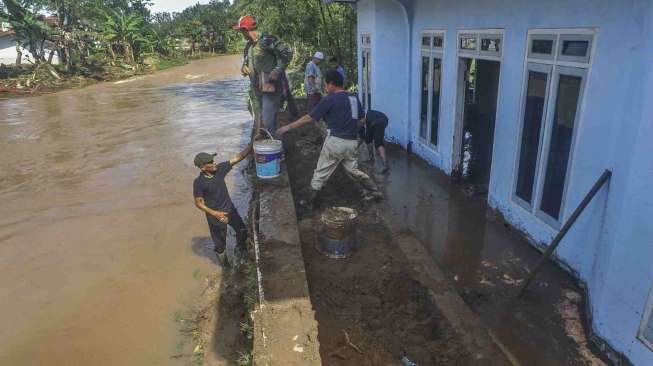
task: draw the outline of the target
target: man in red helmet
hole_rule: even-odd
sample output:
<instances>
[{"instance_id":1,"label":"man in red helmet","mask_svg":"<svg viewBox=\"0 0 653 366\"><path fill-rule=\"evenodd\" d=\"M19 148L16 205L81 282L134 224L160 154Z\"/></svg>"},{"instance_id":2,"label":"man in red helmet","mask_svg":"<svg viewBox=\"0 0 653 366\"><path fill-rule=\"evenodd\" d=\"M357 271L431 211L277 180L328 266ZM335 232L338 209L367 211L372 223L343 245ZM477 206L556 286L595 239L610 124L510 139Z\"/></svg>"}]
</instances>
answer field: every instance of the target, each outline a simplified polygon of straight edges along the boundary
<instances>
[{"instance_id":1,"label":"man in red helmet","mask_svg":"<svg viewBox=\"0 0 653 366\"><path fill-rule=\"evenodd\" d=\"M256 19L252 16L247 15L240 18L238 24L231 27L241 32L247 41L244 53L244 59L241 71L244 76L249 76L251 84L250 97L252 108L257 119L261 121L264 127L273 134L277 131L277 114L281 103L282 93L286 88L284 82L286 83L285 71L293 56L292 52L288 46L276 37L267 33L258 31Z\"/></svg>"}]
</instances>

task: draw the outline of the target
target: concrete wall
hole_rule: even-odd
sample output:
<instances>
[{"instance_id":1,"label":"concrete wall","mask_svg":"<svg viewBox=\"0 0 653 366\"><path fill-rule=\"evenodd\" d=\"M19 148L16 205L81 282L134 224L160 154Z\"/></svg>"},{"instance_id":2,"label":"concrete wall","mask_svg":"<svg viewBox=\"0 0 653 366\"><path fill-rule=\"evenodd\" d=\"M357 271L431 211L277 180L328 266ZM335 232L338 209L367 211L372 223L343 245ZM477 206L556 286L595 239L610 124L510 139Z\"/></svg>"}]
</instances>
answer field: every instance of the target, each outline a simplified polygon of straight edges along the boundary
<instances>
[{"instance_id":1,"label":"concrete wall","mask_svg":"<svg viewBox=\"0 0 653 366\"><path fill-rule=\"evenodd\" d=\"M15 41L13 37L0 37L0 63L7 64L14 64L16 60L17 55L15 47ZM23 48L23 62L27 63L28 60L35 61L31 54L27 49ZM56 53L53 58L53 64L59 64L59 59ZM49 51L46 53L49 54Z\"/></svg>"},{"instance_id":2,"label":"concrete wall","mask_svg":"<svg viewBox=\"0 0 653 366\"><path fill-rule=\"evenodd\" d=\"M567 218L605 168L613 169L613 177L608 187L601 191L561 244L556 254L588 285L596 332L637 364L653 365L653 352L635 339L649 291L653 282L653 227L649 224L653 215L653 205L647 188L653 186L653 160L651 152L653 109L650 102L653 98L653 79L649 65L653 56L653 4L646 0L553 0L549 1L501 0L404 0L399 3L395 0L360 0L359 5L359 30L372 32L373 52L373 106L391 114L390 134L404 145L412 142L413 150L447 173L452 171L458 71L457 31L463 29L501 29L505 31L499 90L489 203L502 212L511 223L526 233L538 244L547 245L557 231L512 200L519 133L527 31L536 28L596 28L595 52L586 83L581 113L578 117L562 217ZM417 140L419 124L419 36L424 29L446 30L440 111L440 141L438 149L426 148ZM410 29L411 41L398 42L398 28L402 23ZM408 105L399 97L404 87L408 88ZM407 73L398 72L405 63L410 64ZM404 58L409 47L410 59Z\"/></svg>"},{"instance_id":3,"label":"concrete wall","mask_svg":"<svg viewBox=\"0 0 653 366\"><path fill-rule=\"evenodd\" d=\"M358 39L359 43L361 34L367 32L372 34L371 58L372 62L372 109L378 108L388 115L391 122L387 130L387 137L405 147L405 142L409 140L408 135L409 116L405 113L409 105L409 79L405 77L409 72L410 64L406 61L409 56L409 28L407 15L403 7L394 0L378 0L375 5L373 1L362 1L359 5L359 14L371 14L371 16L359 17ZM362 70L359 61L359 85L362 85ZM376 29L375 24L384 24ZM405 76L397 78L400 74ZM390 43L393 47L387 47Z\"/></svg>"}]
</instances>

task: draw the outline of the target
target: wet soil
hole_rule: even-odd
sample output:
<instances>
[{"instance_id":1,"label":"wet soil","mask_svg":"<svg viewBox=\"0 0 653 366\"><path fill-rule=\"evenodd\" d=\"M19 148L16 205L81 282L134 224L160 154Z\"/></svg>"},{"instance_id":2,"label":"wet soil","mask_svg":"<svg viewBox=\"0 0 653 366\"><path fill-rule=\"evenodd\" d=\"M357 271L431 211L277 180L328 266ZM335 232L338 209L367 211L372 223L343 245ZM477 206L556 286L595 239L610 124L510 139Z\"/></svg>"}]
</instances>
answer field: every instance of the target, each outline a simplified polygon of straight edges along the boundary
<instances>
[{"instance_id":1,"label":"wet soil","mask_svg":"<svg viewBox=\"0 0 653 366\"><path fill-rule=\"evenodd\" d=\"M320 194L318 201L320 209L310 217L299 204L297 210L300 217L300 233L311 299L316 311L321 356L324 365L401 365L400 359L404 356L420 365L468 365L472 360L454 332L432 303L425 287L419 282L409 263L393 241L389 230L377 214L375 204L362 204L358 187L339 168ZM348 259L330 259L316 250L320 212L330 206L354 207L358 212L357 249ZM296 204L307 197L310 179L318 157L323 133L313 125L288 133L284 141L289 175Z\"/></svg>"}]
</instances>

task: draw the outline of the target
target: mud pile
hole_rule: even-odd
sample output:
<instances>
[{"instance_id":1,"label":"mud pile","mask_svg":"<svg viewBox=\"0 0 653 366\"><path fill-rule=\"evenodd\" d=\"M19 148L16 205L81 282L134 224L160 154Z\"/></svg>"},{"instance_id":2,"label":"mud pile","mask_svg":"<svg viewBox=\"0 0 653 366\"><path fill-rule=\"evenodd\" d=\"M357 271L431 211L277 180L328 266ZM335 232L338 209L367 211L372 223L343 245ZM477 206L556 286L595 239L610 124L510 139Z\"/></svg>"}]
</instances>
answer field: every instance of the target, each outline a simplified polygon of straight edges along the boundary
<instances>
[{"instance_id":1,"label":"mud pile","mask_svg":"<svg viewBox=\"0 0 653 366\"><path fill-rule=\"evenodd\" d=\"M309 216L301 206L297 206L300 223L300 232L311 298L319 325L318 331L324 365L402 365L400 359L404 356L420 365L471 365L471 359L451 328L430 301L426 288L416 280L408 262L394 242L390 231L379 217L376 204L363 204L356 184L339 168L320 194L318 211ZM350 258L337 260L327 258L316 250L321 211L331 206L345 206L355 208L359 214L356 235L358 248ZM287 133L284 142L287 166L296 203L307 197L311 176L317 160L323 139L321 130L313 125Z\"/></svg>"}]
</instances>

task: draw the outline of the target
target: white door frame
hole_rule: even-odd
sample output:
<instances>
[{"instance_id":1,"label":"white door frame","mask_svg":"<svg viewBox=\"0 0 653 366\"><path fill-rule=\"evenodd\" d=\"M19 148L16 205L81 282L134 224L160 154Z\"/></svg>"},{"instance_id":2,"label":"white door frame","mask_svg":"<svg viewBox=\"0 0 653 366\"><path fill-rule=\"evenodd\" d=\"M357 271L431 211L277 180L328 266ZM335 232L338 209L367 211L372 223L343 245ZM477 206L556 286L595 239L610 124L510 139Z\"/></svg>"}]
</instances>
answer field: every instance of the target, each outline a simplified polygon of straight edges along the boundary
<instances>
[{"instance_id":1,"label":"white door frame","mask_svg":"<svg viewBox=\"0 0 653 366\"><path fill-rule=\"evenodd\" d=\"M465 77L464 63L466 59L477 59L495 61L500 62L496 107L494 135L492 139L493 151L496 134L496 127L497 117L499 114L501 90L501 77L504 42L504 29L462 29L457 31L456 43L457 55L457 64L456 68L457 78L456 107L453 138L452 165L452 175L462 174L462 149L464 117L464 104L465 92L464 75ZM481 46L480 41L485 36L500 36L501 41L498 53L494 55L480 50ZM461 50L461 44L460 39L461 35L476 35L476 50ZM491 162L490 170L493 164Z\"/></svg>"}]
</instances>

